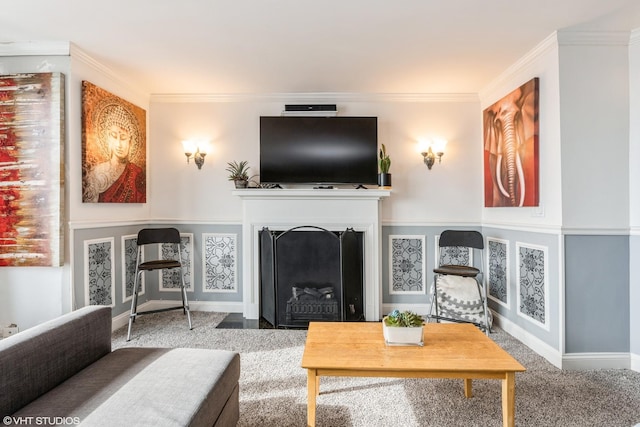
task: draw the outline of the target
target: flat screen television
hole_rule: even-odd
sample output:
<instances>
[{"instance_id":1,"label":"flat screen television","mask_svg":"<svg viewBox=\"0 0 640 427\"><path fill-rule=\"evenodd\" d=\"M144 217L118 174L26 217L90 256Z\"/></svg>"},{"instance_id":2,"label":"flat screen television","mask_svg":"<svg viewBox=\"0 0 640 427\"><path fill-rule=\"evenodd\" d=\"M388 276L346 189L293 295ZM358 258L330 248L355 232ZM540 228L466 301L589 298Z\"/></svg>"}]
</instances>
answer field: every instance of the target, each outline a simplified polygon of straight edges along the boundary
<instances>
[{"instance_id":1,"label":"flat screen television","mask_svg":"<svg viewBox=\"0 0 640 427\"><path fill-rule=\"evenodd\" d=\"M303 184L326 185L340 184L365 185L377 185L377 117L261 116L260 121L260 182L268 184Z\"/></svg>"}]
</instances>

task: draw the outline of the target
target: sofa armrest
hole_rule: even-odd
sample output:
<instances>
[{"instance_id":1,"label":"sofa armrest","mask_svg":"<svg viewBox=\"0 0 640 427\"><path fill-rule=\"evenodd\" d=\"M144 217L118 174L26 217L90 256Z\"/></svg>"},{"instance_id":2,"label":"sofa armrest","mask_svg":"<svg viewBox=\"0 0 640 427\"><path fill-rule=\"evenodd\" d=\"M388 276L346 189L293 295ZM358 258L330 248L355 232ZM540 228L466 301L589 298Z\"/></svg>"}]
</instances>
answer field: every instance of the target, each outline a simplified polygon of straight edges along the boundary
<instances>
[{"instance_id":1,"label":"sofa armrest","mask_svg":"<svg viewBox=\"0 0 640 427\"><path fill-rule=\"evenodd\" d=\"M0 416L9 415L53 388L105 355L111 352L111 308L102 306L88 306L23 331L10 337L0 341L0 388L3 392L0 398Z\"/></svg>"}]
</instances>

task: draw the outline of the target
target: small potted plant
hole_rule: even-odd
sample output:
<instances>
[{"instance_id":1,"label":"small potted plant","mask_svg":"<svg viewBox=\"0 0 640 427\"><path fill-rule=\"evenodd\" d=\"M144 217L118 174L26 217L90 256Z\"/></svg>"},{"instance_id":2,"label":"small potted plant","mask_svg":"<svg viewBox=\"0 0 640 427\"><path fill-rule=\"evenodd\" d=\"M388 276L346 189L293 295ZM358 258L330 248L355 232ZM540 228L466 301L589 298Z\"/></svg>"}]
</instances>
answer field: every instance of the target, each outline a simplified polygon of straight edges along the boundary
<instances>
[{"instance_id":1,"label":"small potted plant","mask_svg":"<svg viewBox=\"0 0 640 427\"><path fill-rule=\"evenodd\" d=\"M383 317L383 333L385 341L387 345L423 345L423 327L424 321L422 317L411 311L403 311L395 310L388 315Z\"/></svg>"},{"instance_id":2,"label":"small potted plant","mask_svg":"<svg viewBox=\"0 0 640 427\"><path fill-rule=\"evenodd\" d=\"M378 176L378 185L385 188L391 188L391 175L389 172L391 161L389 156L386 152L386 148L384 144L382 144L379 153L379 166L380 172Z\"/></svg>"},{"instance_id":3,"label":"small potted plant","mask_svg":"<svg viewBox=\"0 0 640 427\"><path fill-rule=\"evenodd\" d=\"M249 170L248 161L242 161L238 162L234 161L232 162L228 162L226 170L229 174L228 179L234 182L236 188L247 188L249 179L248 170Z\"/></svg>"}]
</instances>

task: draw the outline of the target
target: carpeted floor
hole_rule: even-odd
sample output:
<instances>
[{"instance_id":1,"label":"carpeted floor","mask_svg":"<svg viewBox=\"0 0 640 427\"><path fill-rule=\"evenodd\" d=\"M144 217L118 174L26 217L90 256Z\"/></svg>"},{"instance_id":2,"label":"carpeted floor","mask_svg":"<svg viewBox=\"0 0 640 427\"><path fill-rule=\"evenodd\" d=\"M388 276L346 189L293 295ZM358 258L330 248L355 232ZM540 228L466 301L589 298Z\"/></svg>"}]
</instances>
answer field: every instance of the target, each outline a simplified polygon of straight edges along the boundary
<instances>
[{"instance_id":1,"label":"carpeted floor","mask_svg":"<svg viewBox=\"0 0 640 427\"><path fill-rule=\"evenodd\" d=\"M306 372L300 365L306 334L304 330L253 329L220 329L215 327L226 317L224 313L192 312L194 329L190 331L181 312L168 312L139 317L134 326L131 341L126 343L126 326L113 332L113 348L132 346L183 347L235 350L241 354L240 403L240 420L237 426L306 426ZM474 380L474 398L464 398L462 381L437 379L351 378L322 378L317 410L317 426L360 426L365 427L388 426L426 426L449 427L502 425L501 406L501 383L495 380ZM628 370L565 371L556 368L518 341L498 328L490 336L527 368L526 372L516 374L516 426L567 426L630 427L640 423L640 373Z\"/></svg>"}]
</instances>

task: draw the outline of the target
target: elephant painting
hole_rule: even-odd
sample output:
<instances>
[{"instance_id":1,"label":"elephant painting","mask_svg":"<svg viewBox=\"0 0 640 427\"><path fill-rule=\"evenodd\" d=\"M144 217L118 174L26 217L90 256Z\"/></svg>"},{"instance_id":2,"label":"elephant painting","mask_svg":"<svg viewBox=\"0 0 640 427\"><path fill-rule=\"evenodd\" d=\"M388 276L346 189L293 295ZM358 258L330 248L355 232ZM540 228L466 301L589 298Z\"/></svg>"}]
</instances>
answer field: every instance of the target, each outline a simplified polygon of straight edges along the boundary
<instances>
[{"instance_id":1,"label":"elephant painting","mask_svg":"<svg viewBox=\"0 0 640 427\"><path fill-rule=\"evenodd\" d=\"M538 171L539 167L538 150L538 108L539 78L534 78L513 91L483 111L484 132L484 183L486 207L511 207L538 206L539 200Z\"/></svg>"}]
</instances>

